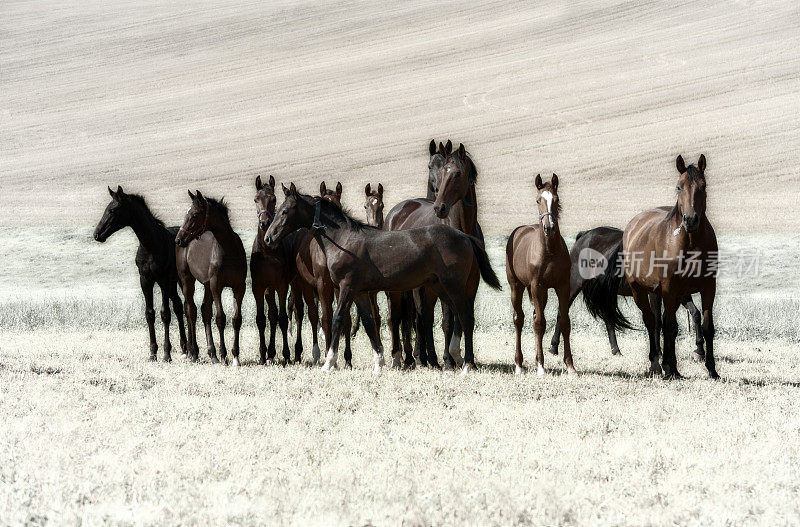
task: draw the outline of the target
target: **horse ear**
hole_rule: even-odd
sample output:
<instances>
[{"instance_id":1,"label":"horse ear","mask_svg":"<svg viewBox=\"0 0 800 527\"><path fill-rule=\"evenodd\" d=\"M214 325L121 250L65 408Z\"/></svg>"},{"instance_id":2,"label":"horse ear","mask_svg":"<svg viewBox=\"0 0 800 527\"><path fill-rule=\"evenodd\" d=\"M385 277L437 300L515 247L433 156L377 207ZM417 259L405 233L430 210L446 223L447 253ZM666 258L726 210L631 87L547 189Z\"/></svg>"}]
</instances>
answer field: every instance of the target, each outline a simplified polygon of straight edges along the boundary
<instances>
[{"instance_id":1,"label":"horse ear","mask_svg":"<svg viewBox=\"0 0 800 527\"><path fill-rule=\"evenodd\" d=\"M446 144L445 145L445 151L448 156L452 153L452 149L453 147L452 143L450 139L448 139Z\"/></svg>"},{"instance_id":2,"label":"horse ear","mask_svg":"<svg viewBox=\"0 0 800 527\"><path fill-rule=\"evenodd\" d=\"M676 161L676 167L679 173L682 174L686 171L685 163L681 155L678 155Z\"/></svg>"},{"instance_id":3,"label":"horse ear","mask_svg":"<svg viewBox=\"0 0 800 527\"><path fill-rule=\"evenodd\" d=\"M196 196L199 202L203 203L206 201L204 197L199 190L196 190Z\"/></svg>"},{"instance_id":4,"label":"horse ear","mask_svg":"<svg viewBox=\"0 0 800 527\"><path fill-rule=\"evenodd\" d=\"M436 149L437 149L435 140L433 138L430 142L429 147L429 154L431 157L436 154Z\"/></svg>"},{"instance_id":5,"label":"horse ear","mask_svg":"<svg viewBox=\"0 0 800 527\"><path fill-rule=\"evenodd\" d=\"M365 187L365 194L368 198L371 194L371 184L369 183L367 183Z\"/></svg>"},{"instance_id":6,"label":"horse ear","mask_svg":"<svg viewBox=\"0 0 800 527\"><path fill-rule=\"evenodd\" d=\"M379 183L378 186L378 194L381 199L383 198L383 187L381 183Z\"/></svg>"},{"instance_id":7,"label":"horse ear","mask_svg":"<svg viewBox=\"0 0 800 527\"><path fill-rule=\"evenodd\" d=\"M297 190L295 184L292 182L291 181L289 191L291 195L296 196L297 194Z\"/></svg>"},{"instance_id":8,"label":"horse ear","mask_svg":"<svg viewBox=\"0 0 800 527\"><path fill-rule=\"evenodd\" d=\"M255 187L258 192L259 189L260 191L263 186L262 182L261 177L262 176L258 175L255 181Z\"/></svg>"},{"instance_id":9,"label":"horse ear","mask_svg":"<svg viewBox=\"0 0 800 527\"><path fill-rule=\"evenodd\" d=\"M194 201L196 197L190 190L187 190L189 196L192 201Z\"/></svg>"},{"instance_id":10,"label":"horse ear","mask_svg":"<svg viewBox=\"0 0 800 527\"><path fill-rule=\"evenodd\" d=\"M275 179L273 175L270 175L269 180L269 182L270 188L271 186L274 191L275 185Z\"/></svg>"},{"instance_id":11,"label":"horse ear","mask_svg":"<svg viewBox=\"0 0 800 527\"><path fill-rule=\"evenodd\" d=\"M336 195L340 197L341 197L343 189L342 186L341 182L337 182L336 191Z\"/></svg>"},{"instance_id":12,"label":"horse ear","mask_svg":"<svg viewBox=\"0 0 800 527\"><path fill-rule=\"evenodd\" d=\"M537 190L542 190L540 189L544 187L542 180L540 173L539 175L538 173L535 179L535 185Z\"/></svg>"},{"instance_id":13,"label":"horse ear","mask_svg":"<svg viewBox=\"0 0 800 527\"><path fill-rule=\"evenodd\" d=\"M327 187L324 181L322 181L320 185L320 195L324 197L327 193Z\"/></svg>"},{"instance_id":14,"label":"horse ear","mask_svg":"<svg viewBox=\"0 0 800 527\"><path fill-rule=\"evenodd\" d=\"M551 181L551 185L553 189L553 191L556 191L558 186L559 180L557 174L553 173Z\"/></svg>"},{"instance_id":15,"label":"horse ear","mask_svg":"<svg viewBox=\"0 0 800 527\"><path fill-rule=\"evenodd\" d=\"M288 197L290 195L290 191L282 182L282 187L284 194L284 195Z\"/></svg>"},{"instance_id":16,"label":"horse ear","mask_svg":"<svg viewBox=\"0 0 800 527\"><path fill-rule=\"evenodd\" d=\"M466 152L463 143L460 143L458 150L458 156L462 161L465 160L466 156Z\"/></svg>"},{"instance_id":17,"label":"horse ear","mask_svg":"<svg viewBox=\"0 0 800 527\"><path fill-rule=\"evenodd\" d=\"M440 141L438 151L440 155L446 158L448 154L443 144Z\"/></svg>"},{"instance_id":18,"label":"horse ear","mask_svg":"<svg viewBox=\"0 0 800 527\"><path fill-rule=\"evenodd\" d=\"M701 155L698 162L698 168L701 173L704 173L706 166L706 159L703 153Z\"/></svg>"},{"instance_id":19,"label":"horse ear","mask_svg":"<svg viewBox=\"0 0 800 527\"><path fill-rule=\"evenodd\" d=\"M117 200L117 197L114 191L108 185L108 191L111 197L115 200Z\"/></svg>"}]
</instances>

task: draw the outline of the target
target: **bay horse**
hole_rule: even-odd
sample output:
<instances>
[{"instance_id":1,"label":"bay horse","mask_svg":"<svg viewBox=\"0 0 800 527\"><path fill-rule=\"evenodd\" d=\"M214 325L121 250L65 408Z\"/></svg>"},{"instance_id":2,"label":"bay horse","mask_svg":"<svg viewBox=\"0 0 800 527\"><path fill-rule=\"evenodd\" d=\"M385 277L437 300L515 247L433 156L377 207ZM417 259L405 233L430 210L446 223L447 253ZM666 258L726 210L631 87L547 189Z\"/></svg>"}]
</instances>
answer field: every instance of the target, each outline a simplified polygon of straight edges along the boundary
<instances>
[{"instance_id":1,"label":"bay horse","mask_svg":"<svg viewBox=\"0 0 800 527\"><path fill-rule=\"evenodd\" d=\"M701 154L697 165L686 166L680 154L675 161L679 176L676 188L677 197L674 206L660 207L643 212L634 217L625 228L621 242L617 247L604 273L600 276L591 294L585 293L587 305L616 327L625 321L617 307L617 296L610 293L617 290L622 276L617 270L617 260L622 257L624 277L630 285L633 298L642 315L649 337L650 373L668 379L679 378L675 348L677 329L676 311L683 298L694 293L701 293L702 331L705 343L705 364L709 377L718 378L713 350L714 328L712 310L716 292L716 272L718 264L718 246L714 230L706 216L706 158ZM651 292L661 297L664 306L663 319L664 346L661 365L659 359L655 314L647 298Z\"/></svg>"},{"instance_id":2,"label":"bay horse","mask_svg":"<svg viewBox=\"0 0 800 527\"><path fill-rule=\"evenodd\" d=\"M291 360L287 334L289 318L287 314L287 295L291 287L293 297L292 310L296 321L295 362L300 363L302 359L302 321L304 314L304 302L308 307L308 315L312 330L313 345L318 350L317 336L318 312L313 287L298 275L296 265L296 257L305 237L305 232L298 231L284 238L278 248L270 249L264 242L264 233L274 218L276 205L275 180L271 174L267 183L263 183L259 174L255 181L256 193L254 199L257 211L258 229L251 249L250 270L252 289L256 304L256 320L259 336L259 364L265 364L274 362L276 351L275 345L276 325L279 325L282 335L284 364L289 364ZM265 334L267 318L264 314L264 305L266 299L270 326L269 346L266 345Z\"/></svg>"},{"instance_id":3,"label":"bay horse","mask_svg":"<svg viewBox=\"0 0 800 527\"><path fill-rule=\"evenodd\" d=\"M213 363L222 362L227 365L227 350L224 338L226 319L222 304L222 290L228 286L233 290L234 310L232 321L234 332L234 342L231 350L233 366L239 366L239 335L242 322L241 303L246 289L247 262L245 250L241 240L231 226L227 207L223 201L204 197L199 190L194 194L188 191L191 202L184 221L175 238L177 267L182 286L189 329L191 358L193 362L198 360L198 349L196 337L197 310L194 300L195 279L203 284L205 289L201 312L206 334L208 355ZM218 360L211 330L212 300L216 311L215 321L218 329L220 347Z\"/></svg>"},{"instance_id":4,"label":"bay horse","mask_svg":"<svg viewBox=\"0 0 800 527\"><path fill-rule=\"evenodd\" d=\"M623 230L612 227L604 226L581 232L577 234L575 242L570 252L572 266L570 276L570 295L569 300L570 306L584 287L591 288L595 279L590 272L581 272L581 266L587 258L600 256L608 260L622 240ZM696 336L696 348L693 355L699 360L704 358L703 338L700 317L700 312L693 301L691 295L686 295L681 302L689 313L693 322ZM612 355L621 355L617 341L615 328L611 323L605 322ZM558 351L560 336L559 324L557 320L551 342L550 353L556 355ZM616 294L625 297L633 296L627 280L621 280ZM651 307L656 314L661 310L660 298L651 293L650 298ZM659 317L656 315L656 334L661 335ZM590 313L597 318L598 313ZM660 338L656 341L660 345Z\"/></svg>"},{"instance_id":5,"label":"bay horse","mask_svg":"<svg viewBox=\"0 0 800 527\"><path fill-rule=\"evenodd\" d=\"M332 280L327 266L325 254L318 242L304 230L300 229L304 234L296 256L296 268L302 280L313 287L319 300L321 314L319 326L322 330L327 346L331 341L331 332L333 316L333 303L338 294L336 283ZM337 182L335 190L328 189L324 180L320 185L320 197L340 208L343 190L341 182ZM352 321L348 310L344 320L345 334L345 346L344 351L345 367L352 368L351 330ZM312 355L312 362L315 366L320 360L320 351L319 346L315 344ZM285 194L287 189L282 185ZM291 301L294 305L294 294ZM315 342L319 339L315 334Z\"/></svg>"},{"instance_id":6,"label":"bay horse","mask_svg":"<svg viewBox=\"0 0 800 527\"><path fill-rule=\"evenodd\" d=\"M173 241L179 227L167 227L150 210L142 196L126 193L119 185L115 192L108 186L108 191L112 199L106 208L94 231L94 240L104 243L111 235L125 227L131 227L140 242L135 259L140 278L140 284L145 300L145 316L148 327L150 346L150 360L156 361L158 346L156 340L153 292L155 284L159 285L162 299L161 318L164 328L163 361L170 362L172 347L169 336L169 329L171 316L169 307L170 299L178 323L180 338L180 346L184 355L188 349L184 327L182 303L177 291L178 275L175 263L175 247Z\"/></svg>"},{"instance_id":7,"label":"bay horse","mask_svg":"<svg viewBox=\"0 0 800 527\"><path fill-rule=\"evenodd\" d=\"M332 279L339 286L339 299L333 321L324 370L335 368L337 360L337 344L343 328L344 318L355 301L374 351L374 372L379 373L384 363L383 350L371 313L368 293L378 291L407 291L428 285L449 304L459 319L464 330L465 346L464 374L475 368L472 337L474 326L474 301L481 276L492 288L501 288L480 240L443 225L437 225L400 231L379 230L354 219L339 207L321 198L300 194L292 183L265 236L268 245L276 246L282 238L299 228L308 228L325 253L327 266Z\"/></svg>"},{"instance_id":8,"label":"bay horse","mask_svg":"<svg viewBox=\"0 0 800 527\"><path fill-rule=\"evenodd\" d=\"M536 337L536 352L537 374L544 375L544 356L542 343L546 326L544 311L546 305L548 289L555 289L559 304L559 325L564 338L564 362L568 373L575 374L569 338L570 334L569 304L571 259L566 244L561 236L558 222L561 205L558 195L559 178L554 173L550 182L543 183L540 174L535 179L537 194L536 200L539 221L534 225L518 226L511 234L506 246L506 266L507 278L510 288L516 334L515 374L523 374L523 356L521 346L521 337L524 324L524 313L522 307L523 292L527 291L534 308L534 329Z\"/></svg>"},{"instance_id":9,"label":"bay horse","mask_svg":"<svg viewBox=\"0 0 800 527\"><path fill-rule=\"evenodd\" d=\"M437 171L438 181L432 182L429 170L429 186L434 185L435 199L420 198L403 201L391 209L386 219L386 225L388 230L400 230L444 223L483 242L483 235L477 220L477 201L475 187L478 173L474 163L461 143L456 152L448 154L447 147L440 143L437 152L431 156L430 168L435 163L434 156L444 157L445 161ZM437 297L424 289L414 292L414 300L417 305L417 333L414 354L418 354L422 365L439 366L433 340L433 310ZM449 312L447 303L442 301L442 324L445 337L445 352L443 356L446 369L450 370L464 363L460 353L461 328L458 320ZM397 360L401 351L399 335L399 325L403 314L402 297L398 292L389 296L390 323L392 334L392 355ZM410 367L414 362L414 358L406 354L405 364ZM429 145L429 154L433 151L433 145Z\"/></svg>"}]
</instances>

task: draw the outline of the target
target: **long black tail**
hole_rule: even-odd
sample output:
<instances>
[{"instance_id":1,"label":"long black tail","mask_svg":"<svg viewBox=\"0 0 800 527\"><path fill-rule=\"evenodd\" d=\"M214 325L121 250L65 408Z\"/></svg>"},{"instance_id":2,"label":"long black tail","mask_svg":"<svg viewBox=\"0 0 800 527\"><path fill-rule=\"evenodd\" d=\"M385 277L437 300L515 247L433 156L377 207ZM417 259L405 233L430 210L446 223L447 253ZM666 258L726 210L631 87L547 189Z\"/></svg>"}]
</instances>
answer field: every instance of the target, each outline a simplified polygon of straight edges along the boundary
<instances>
[{"instance_id":1,"label":"long black tail","mask_svg":"<svg viewBox=\"0 0 800 527\"><path fill-rule=\"evenodd\" d=\"M502 287L496 274L492 267L489 259L482 242L479 239L472 236L468 236L472 244L475 255L477 259L481 276L486 283L495 290L502 290Z\"/></svg>"},{"instance_id":2,"label":"long black tail","mask_svg":"<svg viewBox=\"0 0 800 527\"><path fill-rule=\"evenodd\" d=\"M608 323L612 324L615 329L631 329L632 325L621 312L618 305L618 293L620 282L622 278L621 268L618 264L622 250L621 240L609 258L607 267L602 274L590 280L585 281L582 288L584 301L590 314L595 318L599 318Z\"/></svg>"}]
</instances>

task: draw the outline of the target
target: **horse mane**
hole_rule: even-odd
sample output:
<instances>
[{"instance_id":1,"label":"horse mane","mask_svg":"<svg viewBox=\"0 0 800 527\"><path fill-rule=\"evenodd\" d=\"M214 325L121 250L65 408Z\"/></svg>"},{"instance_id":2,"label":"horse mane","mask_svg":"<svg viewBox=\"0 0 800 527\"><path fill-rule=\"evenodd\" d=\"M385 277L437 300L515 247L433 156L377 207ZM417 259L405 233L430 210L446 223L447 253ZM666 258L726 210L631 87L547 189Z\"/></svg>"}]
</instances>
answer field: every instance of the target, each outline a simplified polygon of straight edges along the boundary
<instances>
[{"instance_id":1,"label":"horse mane","mask_svg":"<svg viewBox=\"0 0 800 527\"><path fill-rule=\"evenodd\" d=\"M207 202L209 203L210 207L221 213L221 214L227 222L230 225L229 210L227 205L224 201L224 197L218 200L214 198L204 197Z\"/></svg>"},{"instance_id":2,"label":"horse mane","mask_svg":"<svg viewBox=\"0 0 800 527\"><path fill-rule=\"evenodd\" d=\"M165 227L165 223L152 212L143 196L138 194L125 193L124 196L128 198L133 202L140 206L154 219L156 223L162 227Z\"/></svg>"},{"instance_id":3,"label":"horse mane","mask_svg":"<svg viewBox=\"0 0 800 527\"><path fill-rule=\"evenodd\" d=\"M478 173L476 166L467 151L466 159L466 163L469 170L469 174L468 176L470 181L475 182L477 181Z\"/></svg>"},{"instance_id":4,"label":"horse mane","mask_svg":"<svg viewBox=\"0 0 800 527\"><path fill-rule=\"evenodd\" d=\"M698 168L693 164L686 167L686 172L691 182L698 182L700 174ZM665 222L668 222L674 218L678 214L679 210L679 205L677 199L675 204L665 219Z\"/></svg>"},{"instance_id":5,"label":"horse mane","mask_svg":"<svg viewBox=\"0 0 800 527\"><path fill-rule=\"evenodd\" d=\"M340 207L328 200L318 196L305 195L298 193L298 196L304 200L308 204L314 208L320 202L322 211L330 220L333 216L333 221L337 223L337 227L343 223L347 223L353 230L360 231L366 229L378 229L353 217L351 213L343 207Z\"/></svg>"}]
</instances>

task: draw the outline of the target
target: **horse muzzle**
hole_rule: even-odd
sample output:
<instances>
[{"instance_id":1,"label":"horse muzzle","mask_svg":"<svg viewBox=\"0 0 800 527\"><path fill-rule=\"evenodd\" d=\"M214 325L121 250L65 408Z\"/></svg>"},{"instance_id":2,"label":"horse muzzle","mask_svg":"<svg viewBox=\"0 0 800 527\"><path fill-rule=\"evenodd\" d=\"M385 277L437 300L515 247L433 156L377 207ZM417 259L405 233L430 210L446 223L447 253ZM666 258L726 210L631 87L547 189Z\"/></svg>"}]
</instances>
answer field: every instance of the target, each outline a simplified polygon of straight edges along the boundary
<instances>
[{"instance_id":1,"label":"horse muzzle","mask_svg":"<svg viewBox=\"0 0 800 527\"><path fill-rule=\"evenodd\" d=\"M449 208L446 203L443 203L438 206L434 206L434 211L437 217L441 219L447 218L449 212Z\"/></svg>"},{"instance_id":2,"label":"horse muzzle","mask_svg":"<svg viewBox=\"0 0 800 527\"><path fill-rule=\"evenodd\" d=\"M683 214L683 225L685 229L688 233L694 233L699 229L700 220L699 215L695 213L691 215Z\"/></svg>"},{"instance_id":3,"label":"horse muzzle","mask_svg":"<svg viewBox=\"0 0 800 527\"><path fill-rule=\"evenodd\" d=\"M266 234L265 234L264 238L264 242L267 246L268 248L273 249L277 247L278 243L278 241L276 237Z\"/></svg>"}]
</instances>

